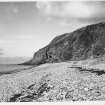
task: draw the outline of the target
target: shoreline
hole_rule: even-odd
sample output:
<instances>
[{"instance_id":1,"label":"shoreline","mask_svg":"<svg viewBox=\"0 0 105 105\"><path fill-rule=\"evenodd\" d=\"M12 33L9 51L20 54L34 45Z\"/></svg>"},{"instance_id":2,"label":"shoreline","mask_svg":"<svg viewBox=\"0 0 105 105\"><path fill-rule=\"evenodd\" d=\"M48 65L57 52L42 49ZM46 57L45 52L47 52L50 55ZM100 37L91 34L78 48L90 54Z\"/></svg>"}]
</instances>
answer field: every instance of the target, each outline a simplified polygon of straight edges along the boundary
<instances>
[{"instance_id":1,"label":"shoreline","mask_svg":"<svg viewBox=\"0 0 105 105\"><path fill-rule=\"evenodd\" d=\"M17 65L17 69L15 69L7 71L2 71L0 72L0 76L5 75L6 75L14 73L20 72L24 70L28 70L33 68L35 66L30 66L28 65L29 66L25 65L12 64L0 64L1 65L6 66L4 67L8 66L13 66L14 67L15 65L16 67ZM18 68L18 67L22 67L20 68ZM7 67L7 68L8 68L9 67ZM11 68L12 68L12 67L11 67Z\"/></svg>"}]
</instances>

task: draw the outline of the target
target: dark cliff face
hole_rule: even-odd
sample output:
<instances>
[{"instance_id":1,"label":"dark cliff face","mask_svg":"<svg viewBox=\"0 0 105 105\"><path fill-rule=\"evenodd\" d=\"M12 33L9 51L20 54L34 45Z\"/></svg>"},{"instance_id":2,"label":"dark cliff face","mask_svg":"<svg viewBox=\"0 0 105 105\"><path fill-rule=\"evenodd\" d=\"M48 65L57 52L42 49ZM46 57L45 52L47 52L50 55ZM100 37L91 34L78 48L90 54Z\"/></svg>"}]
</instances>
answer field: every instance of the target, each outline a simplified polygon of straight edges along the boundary
<instances>
[{"instance_id":1,"label":"dark cliff face","mask_svg":"<svg viewBox=\"0 0 105 105\"><path fill-rule=\"evenodd\" d=\"M103 56L105 53L105 23L97 23L99 24L95 24L84 27L75 31L71 33L67 33L56 37L45 47L36 52L33 57L34 58L29 61L24 63L25 64L29 64L38 65L46 63L67 61L70 60L81 60L86 59L92 57L94 58Z\"/></svg>"}]
</instances>

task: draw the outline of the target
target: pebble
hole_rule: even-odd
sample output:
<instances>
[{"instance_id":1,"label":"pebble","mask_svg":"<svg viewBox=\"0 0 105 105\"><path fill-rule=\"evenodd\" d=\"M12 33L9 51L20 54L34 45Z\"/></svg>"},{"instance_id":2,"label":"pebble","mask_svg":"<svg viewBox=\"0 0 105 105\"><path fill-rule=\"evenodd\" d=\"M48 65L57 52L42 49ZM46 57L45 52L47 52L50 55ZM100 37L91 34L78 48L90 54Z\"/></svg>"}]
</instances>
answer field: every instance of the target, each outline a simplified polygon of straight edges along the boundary
<instances>
[{"instance_id":1,"label":"pebble","mask_svg":"<svg viewBox=\"0 0 105 105\"><path fill-rule=\"evenodd\" d=\"M85 92L86 91L90 90L88 88L84 88Z\"/></svg>"}]
</instances>

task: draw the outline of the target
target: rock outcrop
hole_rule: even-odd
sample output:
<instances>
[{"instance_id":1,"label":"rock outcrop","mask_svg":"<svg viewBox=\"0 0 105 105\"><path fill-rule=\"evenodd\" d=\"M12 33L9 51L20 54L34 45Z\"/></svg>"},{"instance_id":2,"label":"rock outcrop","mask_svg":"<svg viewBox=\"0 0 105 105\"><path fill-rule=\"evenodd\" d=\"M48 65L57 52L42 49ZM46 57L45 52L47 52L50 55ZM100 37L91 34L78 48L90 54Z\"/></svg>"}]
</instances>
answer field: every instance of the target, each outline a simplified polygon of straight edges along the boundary
<instances>
[{"instance_id":1,"label":"rock outcrop","mask_svg":"<svg viewBox=\"0 0 105 105\"><path fill-rule=\"evenodd\" d=\"M67 61L70 60L81 60L89 58L103 57L101 56L105 55L105 23L97 23L99 24L95 24L89 25L85 27L79 29L75 31L70 33L66 33L62 35L56 37L45 47L36 52L35 53L33 57L30 61L24 63L22 64L31 65L38 65L46 63L57 62Z\"/></svg>"}]
</instances>

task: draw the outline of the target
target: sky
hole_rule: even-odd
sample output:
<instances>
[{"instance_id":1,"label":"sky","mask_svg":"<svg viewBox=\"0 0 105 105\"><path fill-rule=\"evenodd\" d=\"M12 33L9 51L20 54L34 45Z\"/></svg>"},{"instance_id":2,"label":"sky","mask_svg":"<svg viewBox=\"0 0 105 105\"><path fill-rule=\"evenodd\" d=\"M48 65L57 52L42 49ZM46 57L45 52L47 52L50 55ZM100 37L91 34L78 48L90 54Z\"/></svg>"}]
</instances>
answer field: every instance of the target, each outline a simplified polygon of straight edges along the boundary
<instances>
[{"instance_id":1,"label":"sky","mask_svg":"<svg viewBox=\"0 0 105 105\"><path fill-rule=\"evenodd\" d=\"M105 1L84 1L86 2L80 1L43 1L45 2L39 1L31 2L27 2L23 1L25 2L0 2L0 57L32 57L34 53L43 47L50 43L51 40L56 36L66 33L71 32L86 25L105 21Z\"/></svg>"}]
</instances>

